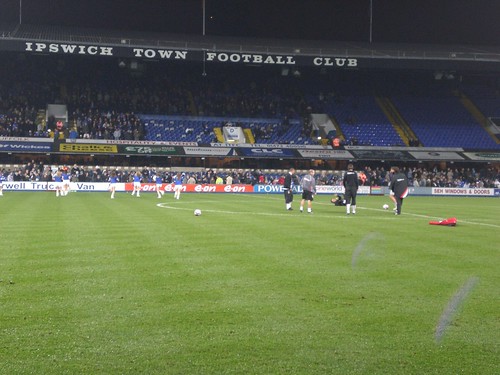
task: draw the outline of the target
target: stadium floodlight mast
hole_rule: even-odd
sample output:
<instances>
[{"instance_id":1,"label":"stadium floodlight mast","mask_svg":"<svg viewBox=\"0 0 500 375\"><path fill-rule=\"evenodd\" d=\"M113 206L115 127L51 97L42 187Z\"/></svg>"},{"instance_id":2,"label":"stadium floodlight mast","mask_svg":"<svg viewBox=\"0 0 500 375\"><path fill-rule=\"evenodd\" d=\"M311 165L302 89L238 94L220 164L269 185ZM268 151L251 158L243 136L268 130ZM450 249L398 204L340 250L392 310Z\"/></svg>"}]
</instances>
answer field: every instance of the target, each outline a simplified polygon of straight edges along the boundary
<instances>
[{"instance_id":1,"label":"stadium floodlight mast","mask_svg":"<svg viewBox=\"0 0 500 375\"><path fill-rule=\"evenodd\" d=\"M19 0L19 23L21 26L22 22L22 0Z\"/></svg>"},{"instance_id":2,"label":"stadium floodlight mast","mask_svg":"<svg viewBox=\"0 0 500 375\"><path fill-rule=\"evenodd\" d=\"M202 35L205 36L206 28L206 9L205 0L202 0Z\"/></svg>"},{"instance_id":3,"label":"stadium floodlight mast","mask_svg":"<svg viewBox=\"0 0 500 375\"><path fill-rule=\"evenodd\" d=\"M205 36L206 30L206 7L205 0L202 0L202 35ZM206 70L206 63L205 58L206 52L207 51L203 50L203 67L202 76L204 77L207 75Z\"/></svg>"},{"instance_id":4,"label":"stadium floodlight mast","mask_svg":"<svg viewBox=\"0 0 500 375\"><path fill-rule=\"evenodd\" d=\"M369 42L372 43L373 29L373 0L370 0L370 4L369 17L370 18L369 23L370 23L369 28Z\"/></svg>"}]
</instances>

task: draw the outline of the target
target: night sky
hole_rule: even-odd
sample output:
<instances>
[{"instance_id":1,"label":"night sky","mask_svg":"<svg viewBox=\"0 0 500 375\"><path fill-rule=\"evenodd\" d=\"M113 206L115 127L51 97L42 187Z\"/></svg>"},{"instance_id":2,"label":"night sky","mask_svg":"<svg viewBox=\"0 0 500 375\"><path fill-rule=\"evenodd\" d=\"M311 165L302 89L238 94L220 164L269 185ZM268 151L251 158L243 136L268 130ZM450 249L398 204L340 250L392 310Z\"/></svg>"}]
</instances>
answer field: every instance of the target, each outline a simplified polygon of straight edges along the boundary
<instances>
[{"instance_id":1,"label":"night sky","mask_svg":"<svg viewBox=\"0 0 500 375\"><path fill-rule=\"evenodd\" d=\"M368 42L370 37L370 0L205 0L206 18L206 35L260 38L303 39L334 41ZM4 0L0 0L0 22L19 23L19 3L22 1L22 23L111 29L122 30L147 31L202 35L203 29L203 0ZM500 0L372 0L373 7L372 42L377 43L400 43L500 45Z\"/></svg>"}]
</instances>

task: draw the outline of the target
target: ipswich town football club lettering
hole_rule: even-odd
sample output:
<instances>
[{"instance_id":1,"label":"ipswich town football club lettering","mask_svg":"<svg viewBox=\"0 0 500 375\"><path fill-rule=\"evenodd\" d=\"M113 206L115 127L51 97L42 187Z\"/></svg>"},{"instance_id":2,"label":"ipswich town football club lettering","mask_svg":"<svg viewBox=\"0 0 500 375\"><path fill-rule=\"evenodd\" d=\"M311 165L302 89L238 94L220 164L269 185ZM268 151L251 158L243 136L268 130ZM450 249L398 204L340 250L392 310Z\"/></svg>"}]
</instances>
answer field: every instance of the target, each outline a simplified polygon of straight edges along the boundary
<instances>
[{"instance_id":1,"label":"ipswich town football club lettering","mask_svg":"<svg viewBox=\"0 0 500 375\"><path fill-rule=\"evenodd\" d=\"M28 42L24 42L24 52L82 55L109 56L131 57L143 59L176 60L190 60L201 59L201 55L195 51L178 50L130 47L121 46L117 47L80 44L60 43ZM271 55L267 54L218 52L204 52L205 56L205 61L210 62L251 64L261 64L291 66L298 65L311 65L324 67L345 68L353 68L358 67L358 59L342 57L328 57L293 55Z\"/></svg>"}]
</instances>

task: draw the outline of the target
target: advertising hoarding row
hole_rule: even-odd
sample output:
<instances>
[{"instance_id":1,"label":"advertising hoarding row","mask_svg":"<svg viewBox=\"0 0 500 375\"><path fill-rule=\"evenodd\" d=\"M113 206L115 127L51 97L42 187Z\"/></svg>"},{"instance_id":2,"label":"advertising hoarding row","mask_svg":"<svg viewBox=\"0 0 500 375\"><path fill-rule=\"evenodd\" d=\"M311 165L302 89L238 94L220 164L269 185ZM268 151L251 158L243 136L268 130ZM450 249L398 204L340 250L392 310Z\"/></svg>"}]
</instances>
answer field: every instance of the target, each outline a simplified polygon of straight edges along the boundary
<instances>
[{"instance_id":1,"label":"advertising hoarding row","mask_svg":"<svg viewBox=\"0 0 500 375\"><path fill-rule=\"evenodd\" d=\"M199 144L195 142L176 142L89 140L80 139L74 140L65 140L57 142L50 138L24 138L0 137L0 152L17 153L89 154L112 155L171 156L202 157L227 157L279 159L349 160L445 161L457 161L500 162L500 152L478 152L465 151L459 148L447 149L399 147L347 146L343 148L335 148L331 146L311 145L242 144L235 145L214 143L210 144Z\"/></svg>"},{"instance_id":2,"label":"advertising hoarding row","mask_svg":"<svg viewBox=\"0 0 500 375\"><path fill-rule=\"evenodd\" d=\"M220 184L186 184L182 186L182 191L188 193L246 193L269 194L283 194L283 185L256 185L236 184L232 185ZM500 197L500 189L484 188L410 188L410 196L458 196L481 197ZM3 191L55 191L55 182L31 182L27 181L17 182L11 182L7 181L3 183ZM73 182L70 185L70 190L76 192L107 192L109 188L109 183ZM358 195L388 195L388 187L380 187L360 186L358 190ZM328 185L318 185L316 194L323 195L344 194L344 187L339 185L334 186ZM126 182L115 184L117 192L131 192L133 189L133 183ZM141 187L141 192L156 192L156 184L152 183L143 183ZM162 184L161 190L167 193L173 193L174 184ZM295 186L293 190L295 194L301 194L302 190L299 186Z\"/></svg>"}]
</instances>

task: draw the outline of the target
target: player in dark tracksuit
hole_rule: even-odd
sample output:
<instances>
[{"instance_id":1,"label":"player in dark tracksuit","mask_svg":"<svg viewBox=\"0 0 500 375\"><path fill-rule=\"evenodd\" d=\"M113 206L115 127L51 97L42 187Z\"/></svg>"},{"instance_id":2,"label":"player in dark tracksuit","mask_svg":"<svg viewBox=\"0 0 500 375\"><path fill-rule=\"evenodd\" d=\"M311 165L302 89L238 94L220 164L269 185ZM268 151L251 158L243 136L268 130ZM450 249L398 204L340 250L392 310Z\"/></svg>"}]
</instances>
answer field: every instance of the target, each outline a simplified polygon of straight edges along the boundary
<instances>
[{"instance_id":1,"label":"player in dark tracksuit","mask_svg":"<svg viewBox=\"0 0 500 375\"><path fill-rule=\"evenodd\" d=\"M393 174L391 179L390 186L390 190L394 192L394 196L396 200L396 210L395 215L400 215L403 202L404 198L406 198L408 194L409 190L408 185L408 180L405 174L401 172L398 167L391 167L391 173Z\"/></svg>"},{"instance_id":2,"label":"player in dark tracksuit","mask_svg":"<svg viewBox=\"0 0 500 375\"><path fill-rule=\"evenodd\" d=\"M293 184L298 184L299 182L297 177L295 174L295 170L294 168L290 168L288 173L286 175L284 181L283 187L286 206L287 211L288 210L293 210L292 205L291 207L293 200L293 192L292 188Z\"/></svg>"},{"instance_id":3,"label":"player in dark tracksuit","mask_svg":"<svg viewBox=\"0 0 500 375\"><path fill-rule=\"evenodd\" d=\"M349 216L351 209L352 205L352 213L356 215L356 198L357 192L359 185L358 176L354 169L353 165L349 163L348 169L345 173L343 179L343 185L345 189L346 212Z\"/></svg>"}]
</instances>

